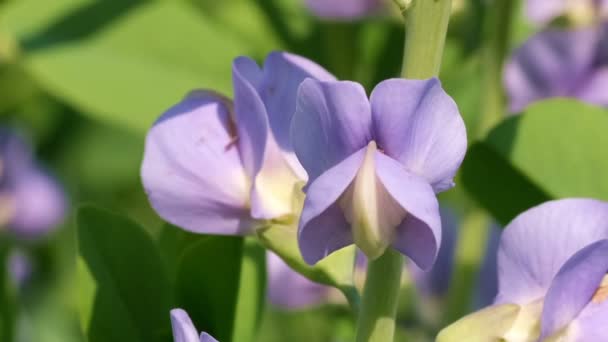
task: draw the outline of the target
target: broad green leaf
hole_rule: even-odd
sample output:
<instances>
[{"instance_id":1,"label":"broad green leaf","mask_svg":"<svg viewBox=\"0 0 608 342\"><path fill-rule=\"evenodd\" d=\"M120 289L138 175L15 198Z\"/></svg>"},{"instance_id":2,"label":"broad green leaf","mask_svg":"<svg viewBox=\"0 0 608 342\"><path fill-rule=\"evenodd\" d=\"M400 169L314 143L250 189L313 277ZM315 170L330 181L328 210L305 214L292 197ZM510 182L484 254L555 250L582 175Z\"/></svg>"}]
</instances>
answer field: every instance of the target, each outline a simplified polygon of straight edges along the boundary
<instances>
[{"instance_id":1,"label":"broad green leaf","mask_svg":"<svg viewBox=\"0 0 608 342\"><path fill-rule=\"evenodd\" d=\"M357 291L354 285L353 274L356 248L353 246L343 248L333 253L313 266L308 265L302 258L297 243L297 227L294 225L282 225L277 224L257 229L258 237L264 246L282 258L291 268L313 281L323 284L335 287L343 292L351 304L355 304L357 300Z\"/></svg>"},{"instance_id":2,"label":"broad green leaf","mask_svg":"<svg viewBox=\"0 0 608 342\"><path fill-rule=\"evenodd\" d=\"M243 238L230 236L207 236L189 246L183 253L177 271L176 289L177 305L187 311L199 330L207 331L221 341L245 341L252 340L255 332L264 300L265 282L265 255L253 246Z\"/></svg>"},{"instance_id":3,"label":"broad green leaf","mask_svg":"<svg viewBox=\"0 0 608 342\"><path fill-rule=\"evenodd\" d=\"M250 52L248 44L215 26L184 3L161 1L137 6L93 34L88 38L50 48L37 49L26 54L25 65L27 69L48 92L88 114L113 123L124 125L138 132L144 132L160 114L191 90L197 88L210 88L228 95L231 93L231 65L233 57Z\"/></svg>"},{"instance_id":4,"label":"broad green leaf","mask_svg":"<svg viewBox=\"0 0 608 342\"><path fill-rule=\"evenodd\" d=\"M87 335L90 342L100 341L161 341L161 337L166 335L169 330L169 315L171 296L169 282L164 272L160 256L150 236L138 225L126 218L87 205L79 210L77 219L79 248L89 272L95 280L95 294Z\"/></svg>"},{"instance_id":5,"label":"broad green leaf","mask_svg":"<svg viewBox=\"0 0 608 342\"><path fill-rule=\"evenodd\" d=\"M608 201L608 161L604 149L608 144L608 111L573 100L563 99L555 99L540 102L531 106L518 116L510 117L493 129L484 141L471 147L463 165L463 178L466 188L502 223L507 223L517 214L531 206L552 198L575 197L591 197Z\"/></svg>"}]
</instances>

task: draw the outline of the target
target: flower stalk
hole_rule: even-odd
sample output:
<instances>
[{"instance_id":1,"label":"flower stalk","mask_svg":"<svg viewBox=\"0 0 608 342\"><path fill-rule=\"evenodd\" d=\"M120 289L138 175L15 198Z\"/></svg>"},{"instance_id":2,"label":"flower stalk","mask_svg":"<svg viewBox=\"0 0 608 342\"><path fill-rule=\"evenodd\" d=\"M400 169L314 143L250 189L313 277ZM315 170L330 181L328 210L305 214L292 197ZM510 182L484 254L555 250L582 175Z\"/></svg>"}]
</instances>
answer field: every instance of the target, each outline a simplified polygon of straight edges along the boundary
<instances>
[{"instance_id":1,"label":"flower stalk","mask_svg":"<svg viewBox=\"0 0 608 342\"><path fill-rule=\"evenodd\" d=\"M406 24L406 37L401 77L411 79L423 79L438 76L448 27L451 7L451 0L413 0L405 6L399 6L404 16ZM390 248L379 258L369 263L357 328L356 342L385 342L394 340L395 323L403 263L403 256ZM405 4L405 2L397 2L397 4Z\"/></svg>"}]
</instances>

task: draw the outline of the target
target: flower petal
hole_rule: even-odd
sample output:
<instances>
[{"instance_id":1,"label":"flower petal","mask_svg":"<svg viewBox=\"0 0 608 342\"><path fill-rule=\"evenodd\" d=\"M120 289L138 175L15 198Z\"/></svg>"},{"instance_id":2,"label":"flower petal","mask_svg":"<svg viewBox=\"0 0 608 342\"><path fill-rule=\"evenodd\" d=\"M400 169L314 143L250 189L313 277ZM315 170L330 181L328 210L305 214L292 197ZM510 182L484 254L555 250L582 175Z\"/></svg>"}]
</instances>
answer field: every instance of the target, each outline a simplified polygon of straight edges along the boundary
<instances>
[{"instance_id":1,"label":"flower petal","mask_svg":"<svg viewBox=\"0 0 608 342\"><path fill-rule=\"evenodd\" d=\"M570 339L568 341L578 342L599 341L608 341L608 329L606 329L606 317L608 317L608 301L603 301L601 302L591 302L584 308L570 327L567 332Z\"/></svg>"},{"instance_id":2,"label":"flower petal","mask_svg":"<svg viewBox=\"0 0 608 342\"><path fill-rule=\"evenodd\" d=\"M65 195L58 183L47 174L40 170L31 169L17 176L10 185L14 204L14 209L12 218L9 223L9 229L14 233L23 237L34 238L44 234L61 224L67 211Z\"/></svg>"},{"instance_id":3,"label":"flower petal","mask_svg":"<svg viewBox=\"0 0 608 342\"><path fill-rule=\"evenodd\" d=\"M269 300L273 305L286 310L292 310L305 308L321 304L327 299L329 288L320 284L313 282L290 268L281 258L272 252L267 252L268 286L267 291Z\"/></svg>"},{"instance_id":4,"label":"flower petal","mask_svg":"<svg viewBox=\"0 0 608 342\"><path fill-rule=\"evenodd\" d=\"M0 187L5 183L11 183L14 177L19 177L21 173L31 168L33 164L33 159L31 147L22 137L11 130L6 128L0 128Z\"/></svg>"},{"instance_id":5,"label":"flower petal","mask_svg":"<svg viewBox=\"0 0 608 342\"><path fill-rule=\"evenodd\" d=\"M255 177L262 167L264 160L264 155L267 142L269 129L266 108L255 87L261 82L262 76L256 63L248 57L239 57L234 60L232 69L233 73L234 101L234 109L236 126L238 133L238 144L243 164L248 175L252 179Z\"/></svg>"},{"instance_id":6,"label":"flower petal","mask_svg":"<svg viewBox=\"0 0 608 342\"><path fill-rule=\"evenodd\" d=\"M354 19L370 15L381 7L383 1L375 0L335 0L331 1L323 0L306 0L306 3L309 9L316 15L323 18L338 19Z\"/></svg>"},{"instance_id":7,"label":"flower petal","mask_svg":"<svg viewBox=\"0 0 608 342\"><path fill-rule=\"evenodd\" d=\"M206 332L202 332L200 336L200 342L218 342L216 339L207 333Z\"/></svg>"},{"instance_id":8,"label":"flower petal","mask_svg":"<svg viewBox=\"0 0 608 342\"><path fill-rule=\"evenodd\" d=\"M313 182L320 174L334 166L355 152L365 147L371 139L371 113L368 99L362 86L357 83L347 81L337 82L321 82L311 79L307 79L302 83L298 92L296 111L290 128L292 143L296 154L308 174L309 182Z\"/></svg>"},{"instance_id":9,"label":"flower petal","mask_svg":"<svg viewBox=\"0 0 608 342\"><path fill-rule=\"evenodd\" d=\"M441 221L437 199L431 186L422 178L405 170L400 163L381 153L376 153L377 176L393 199L408 213L402 223L398 226L393 247L410 258L423 270L428 270L434 264L441 241Z\"/></svg>"},{"instance_id":10,"label":"flower petal","mask_svg":"<svg viewBox=\"0 0 608 342\"><path fill-rule=\"evenodd\" d=\"M163 114L148 132L141 172L143 184L152 205L162 218L189 231L216 234L245 234L251 230L251 222L247 201L248 197L249 185L237 148L234 143L234 128L230 117L229 106L225 99L207 92L194 92Z\"/></svg>"},{"instance_id":11,"label":"flower petal","mask_svg":"<svg viewBox=\"0 0 608 342\"><path fill-rule=\"evenodd\" d=\"M314 62L303 57L284 52L272 52L267 57L264 64L263 77L258 88L261 98L266 107L271 129L276 140L281 149L285 151L293 151L291 144L289 133L291 122L296 109L296 99L299 86L306 78L312 78L321 81L335 81L335 77L323 68Z\"/></svg>"},{"instance_id":12,"label":"flower petal","mask_svg":"<svg viewBox=\"0 0 608 342\"><path fill-rule=\"evenodd\" d=\"M365 149L361 149L330 169L326 171L309 185L299 225L298 240L303 259L309 264L314 264L328 255L337 250L353 243L352 233L349 225L337 201L353 180L363 160L365 153Z\"/></svg>"},{"instance_id":13,"label":"flower petal","mask_svg":"<svg viewBox=\"0 0 608 342\"><path fill-rule=\"evenodd\" d=\"M567 260L580 250L591 243L608 237L608 203L590 199L563 199L545 203L530 209L516 217L506 228L502 234L498 255L499 291L496 302L526 304L545 295L554 277Z\"/></svg>"},{"instance_id":14,"label":"flower petal","mask_svg":"<svg viewBox=\"0 0 608 342\"><path fill-rule=\"evenodd\" d=\"M550 21L554 18L563 15L569 7L569 0L529 0L525 1L525 8L526 14L530 20L538 24L544 24Z\"/></svg>"},{"instance_id":15,"label":"flower petal","mask_svg":"<svg viewBox=\"0 0 608 342\"><path fill-rule=\"evenodd\" d=\"M178 308L170 311L172 327L174 342L202 342L202 335L199 341L199 335L193 323L187 313L183 310Z\"/></svg>"},{"instance_id":16,"label":"flower petal","mask_svg":"<svg viewBox=\"0 0 608 342\"><path fill-rule=\"evenodd\" d=\"M605 67L595 71L592 76L588 79L584 86L578 91L576 97L588 103L589 103L605 107L608 107L608 91L605 90L608 89L608 67Z\"/></svg>"},{"instance_id":17,"label":"flower petal","mask_svg":"<svg viewBox=\"0 0 608 342\"><path fill-rule=\"evenodd\" d=\"M408 265L418 291L424 295L433 297L445 295L449 288L455 261L455 249L457 244L458 232L458 224L455 216L449 208L440 207L441 222L442 230L442 238L436 262L430 270L426 272L421 269L412 262Z\"/></svg>"},{"instance_id":18,"label":"flower petal","mask_svg":"<svg viewBox=\"0 0 608 342\"><path fill-rule=\"evenodd\" d=\"M541 340L549 337L568 325L583 309L589 303L591 298L598 288L608 270L608 240L604 239L591 244L582 249L572 256L561 268L553 280L545 298L542 315Z\"/></svg>"},{"instance_id":19,"label":"flower petal","mask_svg":"<svg viewBox=\"0 0 608 342\"><path fill-rule=\"evenodd\" d=\"M384 81L377 85L371 96L372 114L375 132L379 147L389 156L401 162L407 170L427 180L437 193L453 187L453 178L465 155L467 143L465 126L454 101L442 88L438 79L433 78L426 80L415 80L393 79Z\"/></svg>"},{"instance_id":20,"label":"flower petal","mask_svg":"<svg viewBox=\"0 0 608 342\"><path fill-rule=\"evenodd\" d=\"M562 96L574 96L580 87L587 79L591 71L596 52L599 36L596 29L581 29L573 31L552 30L539 33L531 38L515 51L509 62L505 65L504 81L509 99L510 112L519 112L531 103L546 98Z\"/></svg>"},{"instance_id":21,"label":"flower petal","mask_svg":"<svg viewBox=\"0 0 608 342\"><path fill-rule=\"evenodd\" d=\"M296 90L295 85L268 82L273 80L268 77L266 70L262 73L253 60L245 57L238 57L233 64L233 78L235 97L235 109L239 148L245 168L250 178L254 180L251 192L251 215L257 219L271 219L291 213L291 197L294 185L298 181L298 177L279 147L270 129L266 104L263 99L260 90L264 90L269 100L274 100L270 90L277 92L273 87L284 86L291 86L294 98ZM296 170L301 167L296 163Z\"/></svg>"}]
</instances>

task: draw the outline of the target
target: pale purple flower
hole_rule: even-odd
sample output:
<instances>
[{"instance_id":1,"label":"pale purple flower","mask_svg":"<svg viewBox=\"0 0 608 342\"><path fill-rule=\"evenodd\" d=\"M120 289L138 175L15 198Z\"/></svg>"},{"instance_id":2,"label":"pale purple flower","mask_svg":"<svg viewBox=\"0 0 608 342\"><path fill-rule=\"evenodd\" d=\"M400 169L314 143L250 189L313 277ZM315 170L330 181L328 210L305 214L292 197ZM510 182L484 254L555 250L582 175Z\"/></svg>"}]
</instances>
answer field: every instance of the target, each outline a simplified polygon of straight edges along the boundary
<instances>
[{"instance_id":1,"label":"pale purple flower","mask_svg":"<svg viewBox=\"0 0 608 342\"><path fill-rule=\"evenodd\" d=\"M545 24L559 16L567 15L574 17L600 15L604 15L608 14L608 0L527 0L525 3L525 8L526 14L531 21L540 24Z\"/></svg>"},{"instance_id":2,"label":"pale purple flower","mask_svg":"<svg viewBox=\"0 0 608 342\"><path fill-rule=\"evenodd\" d=\"M206 332L201 332L200 337L196 328L188 315L184 310L178 308L171 310L170 314L172 326L174 342L219 342Z\"/></svg>"},{"instance_id":3,"label":"pale purple flower","mask_svg":"<svg viewBox=\"0 0 608 342\"><path fill-rule=\"evenodd\" d=\"M24 287L31 276L33 271L32 267L32 263L30 259L22 250L17 249L12 251L9 255L7 262L8 270L13 283L19 288Z\"/></svg>"},{"instance_id":4,"label":"pale purple flower","mask_svg":"<svg viewBox=\"0 0 608 342\"><path fill-rule=\"evenodd\" d=\"M486 335L510 341L608 341L606 322L608 315L608 239L608 203L589 199L565 199L545 203L520 214L507 226L502 235L498 255L498 270L499 292L494 305L463 319L469 327L475 319L493 323ZM447 338L450 327L442 334ZM493 313L501 315L483 318ZM450 341L443 338L439 341Z\"/></svg>"},{"instance_id":5,"label":"pale purple flower","mask_svg":"<svg viewBox=\"0 0 608 342\"><path fill-rule=\"evenodd\" d=\"M295 155L289 140L289 126L295 107L295 98L299 84L307 77L333 81L333 76L316 64L304 58L286 53L274 52L268 56L262 69L250 58L238 57L233 64L234 102L210 91L195 91L162 115L148 132L141 172L144 188L153 207L167 221L190 231L215 234L245 234L251 232L254 221L278 218L296 214L293 205L293 194L298 184L307 178Z\"/></svg>"},{"instance_id":6,"label":"pale purple flower","mask_svg":"<svg viewBox=\"0 0 608 342\"><path fill-rule=\"evenodd\" d=\"M280 257L271 252L267 252L267 270L268 274L267 291L268 298L271 304L281 309L288 310L295 310L313 307L319 305L326 303L329 299L331 288L327 286L316 283L310 280L291 269Z\"/></svg>"},{"instance_id":7,"label":"pale purple flower","mask_svg":"<svg viewBox=\"0 0 608 342\"><path fill-rule=\"evenodd\" d=\"M441 222L435 193L449 189L454 185L453 178L464 156L467 144L464 123L453 100L445 93L437 79L421 80L392 79L384 81L374 88L369 101L362 86L353 82L325 82L309 79L302 83L298 92L297 108L291 126L292 142L298 158L309 175L304 206L299 225L299 246L304 259L308 264L313 264L336 250L354 243L371 259L378 257L386 248L393 247L409 257L421 268L427 269L434 263L441 241Z\"/></svg>"},{"instance_id":8,"label":"pale purple flower","mask_svg":"<svg viewBox=\"0 0 608 342\"><path fill-rule=\"evenodd\" d=\"M21 237L32 238L43 235L59 225L63 220L66 209L66 202L64 194L57 182L35 162L31 149L22 138L7 129L0 129L0 227L7 226L9 231Z\"/></svg>"},{"instance_id":9,"label":"pale purple flower","mask_svg":"<svg viewBox=\"0 0 608 342\"><path fill-rule=\"evenodd\" d=\"M608 88L608 24L600 26L569 31L554 29L536 34L515 51L510 61L506 64L504 80L509 99L510 112L519 112L532 102L554 97L572 97L595 105L608 106L608 92L604 91Z\"/></svg>"},{"instance_id":10,"label":"pale purple flower","mask_svg":"<svg viewBox=\"0 0 608 342\"><path fill-rule=\"evenodd\" d=\"M336 20L350 20L357 19L368 16L376 12L384 6L384 0L309 0L305 0L307 7L318 17Z\"/></svg>"}]
</instances>

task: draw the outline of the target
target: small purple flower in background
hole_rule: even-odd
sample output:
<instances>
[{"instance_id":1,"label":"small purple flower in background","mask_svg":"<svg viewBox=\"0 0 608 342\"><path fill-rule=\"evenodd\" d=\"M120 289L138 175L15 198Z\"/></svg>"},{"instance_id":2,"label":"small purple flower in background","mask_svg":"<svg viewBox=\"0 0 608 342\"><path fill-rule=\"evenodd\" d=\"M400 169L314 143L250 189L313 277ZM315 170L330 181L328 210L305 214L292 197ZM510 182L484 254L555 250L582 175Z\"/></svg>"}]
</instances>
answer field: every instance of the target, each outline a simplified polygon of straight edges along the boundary
<instances>
[{"instance_id":1,"label":"small purple flower in background","mask_svg":"<svg viewBox=\"0 0 608 342\"><path fill-rule=\"evenodd\" d=\"M606 322L608 315L608 230L608 203L589 199L565 199L545 203L522 213L507 226L502 235L498 255L498 270L499 292L494 305L464 318L444 330L438 337L438 341L460 341L463 333L474 334L482 340L532 341L607 341L608 337Z\"/></svg>"},{"instance_id":2,"label":"small purple flower in background","mask_svg":"<svg viewBox=\"0 0 608 342\"><path fill-rule=\"evenodd\" d=\"M32 264L29 258L22 250L16 249L11 252L7 261L9 273L13 283L18 288L22 288L27 282L32 274Z\"/></svg>"},{"instance_id":3,"label":"small purple flower in background","mask_svg":"<svg viewBox=\"0 0 608 342\"><path fill-rule=\"evenodd\" d=\"M34 160L30 147L17 135L6 129L0 129L0 227L7 226L9 231L21 237L32 238L43 235L59 225L63 220L66 209L66 202L64 194L59 186Z\"/></svg>"},{"instance_id":4,"label":"small purple flower in background","mask_svg":"<svg viewBox=\"0 0 608 342\"><path fill-rule=\"evenodd\" d=\"M183 310L178 308L179 309L174 309L170 312L172 327L173 332L174 342L219 342L210 335L204 332L201 333L200 336L193 323L187 313Z\"/></svg>"},{"instance_id":5,"label":"small purple flower in background","mask_svg":"<svg viewBox=\"0 0 608 342\"><path fill-rule=\"evenodd\" d=\"M484 257L479 271L479 275L477 281L477 289L474 296L473 307L476 309L492 304L498 292L498 281L497 258L502 228L493 222L489 228L489 234L487 239Z\"/></svg>"},{"instance_id":6,"label":"small purple flower in background","mask_svg":"<svg viewBox=\"0 0 608 342\"><path fill-rule=\"evenodd\" d=\"M527 0L525 3L526 14L530 20L538 24L546 24L557 17L565 15L575 18L587 17L591 17L595 15L608 15L608 0Z\"/></svg>"},{"instance_id":7,"label":"small purple flower in background","mask_svg":"<svg viewBox=\"0 0 608 342\"><path fill-rule=\"evenodd\" d=\"M271 252L267 252L268 287L267 291L269 302L280 309L291 310L303 309L323 304L328 301L332 288L311 281L293 270L278 256Z\"/></svg>"},{"instance_id":8,"label":"small purple flower in background","mask_svg":"<svg viewBox=\"0 0 608 342\"><path fill-rule=\"evenodd\" d=\"M250 58L238 57L233 64L234 102L210 91L195 91L162 115L148 132L141 173L144 187L152 205L162 218L189 231L216 234L250 234L256 220L276 219L296 214L293 207L293 194L299 183L305 181L307 176L295 156L289 140L289 126L295 107L295 98L299 84L308 77L324 80L334 80L333 76L316 64L304 58L286 53L275 52L268 56L262 69Z\"/></svg>"},{"instance_id":9,"label":"small purple flower in background","mask_svg":"<svg viewBox=\"0 0 608 342\"><path fill-rule=\"evenodd\" d=\"M510 111L514 113L521 111L532 102L553 97L572 97L595 105L608 106L608 47L608 23L600 26L569 31L555 29L539 33L531 38L515 51L510 61L506 64L504 77L506 90L508 94Z\"/></svg>"},{"instance_id":10,"label":"small purple flower in background","mask_svg":"<svg viewBox=\"0 0 608 342\"><path fill-rule=\"evenodd\" d=\"M384 0L314 0L305 0L307 7L317 16L323 18L337 20L350 20L357 19L368 16L381 9L384 5Z\"/></svg>"},{"instance_id":11,"label":"small purple flower in background","mask_svg":"<svg viewBox=\"0 0 608 342\"><path fill-rule=\"evenodd\" d=\"M437 79L421 80L392 79L384 81L375 88L369 101L362 86L353 82L324 82L308 79L300 85L296 110L291 127L292 142L298 158L309 175L304 207L299 226L299 246L304 259L308 264L314 264L334 251L354 243L371 259L377 258L390 246L411 258L420 268L427 269L434 263L441 240L441 224L436 193L451 188L454 184L452 179L464 157L467 143L464 123L453 100L445 93Z\"/></svg>"}]
</instances>

